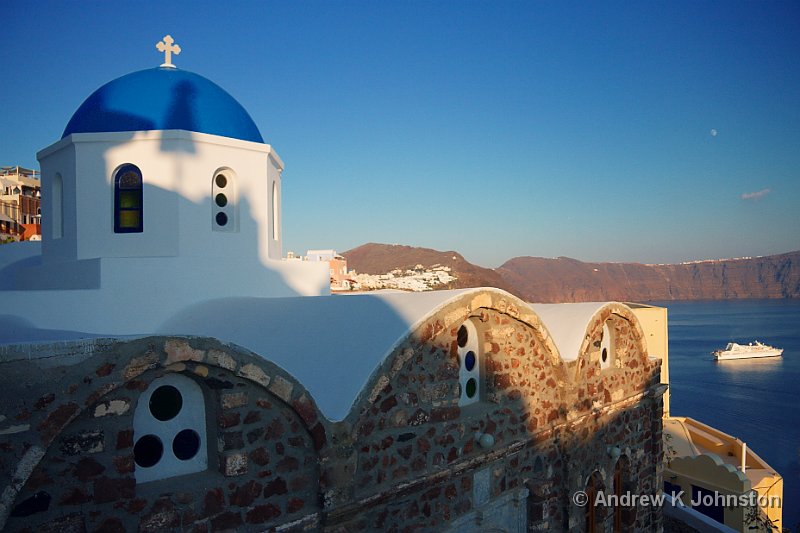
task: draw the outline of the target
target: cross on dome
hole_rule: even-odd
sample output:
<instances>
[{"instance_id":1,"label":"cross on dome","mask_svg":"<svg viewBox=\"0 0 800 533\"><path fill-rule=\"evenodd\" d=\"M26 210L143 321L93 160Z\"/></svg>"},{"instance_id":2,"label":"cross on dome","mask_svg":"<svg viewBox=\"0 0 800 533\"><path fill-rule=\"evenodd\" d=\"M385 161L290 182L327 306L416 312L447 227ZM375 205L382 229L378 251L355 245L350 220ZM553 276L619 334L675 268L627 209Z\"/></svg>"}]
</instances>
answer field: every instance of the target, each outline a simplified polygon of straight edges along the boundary
<instances>
[{"instance_id":1,"label":"cross on dome","mask_svg":"<svg viewBox=\"0 0 800 533\"><path fill-rule=\"evenodd\" d=\"M179 55L181 51L180 45L174 44L174 39L170 35L166 35L161 41L156 44L157 49L165 54L165 62L160 66L163 67L176 68L171 61L172 54Z\"/></svg>"}]
</instances>

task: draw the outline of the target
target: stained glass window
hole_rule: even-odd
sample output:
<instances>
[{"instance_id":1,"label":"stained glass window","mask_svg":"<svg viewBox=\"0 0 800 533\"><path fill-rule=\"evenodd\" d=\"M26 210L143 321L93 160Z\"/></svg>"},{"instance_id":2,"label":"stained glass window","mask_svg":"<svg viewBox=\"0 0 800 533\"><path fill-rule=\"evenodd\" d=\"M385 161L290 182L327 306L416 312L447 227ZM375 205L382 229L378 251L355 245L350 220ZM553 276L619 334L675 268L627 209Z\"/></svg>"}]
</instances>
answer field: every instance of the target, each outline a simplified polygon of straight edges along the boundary
<instances>
[{"instance_id":1,"label":"stained glass window","mask_svg":"<svg viewBox=\"0 0 800 533\"><path fill-rule=\"evenodd\" d=\"M115 178L115 205L114 210L115 214L114 229L115 233L134 233L143 231L143 187L141 171L134 164L124 164L117 172Z\"/></svg>"}]
</instances>

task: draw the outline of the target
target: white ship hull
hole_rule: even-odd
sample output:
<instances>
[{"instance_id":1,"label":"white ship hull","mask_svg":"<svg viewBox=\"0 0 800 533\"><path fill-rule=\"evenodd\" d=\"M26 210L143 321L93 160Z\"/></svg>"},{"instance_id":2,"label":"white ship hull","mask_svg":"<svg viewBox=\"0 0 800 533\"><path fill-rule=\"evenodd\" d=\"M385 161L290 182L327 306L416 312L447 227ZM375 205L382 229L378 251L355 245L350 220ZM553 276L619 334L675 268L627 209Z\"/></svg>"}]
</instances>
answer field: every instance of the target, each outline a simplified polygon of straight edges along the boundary
<instances>
[{"instance_id":1,"label":"white ship hull","mask_svg":"<svg viewBox=\"0 0 800 533\"><path fill-rule=\"evenodd\" d=\"M734 343L729 343L725 350L719 350L712 352L717 361L726 360L734 360L773 357L782 356L783 349L765 345L756 341L755 344L741 345Z\"/></svg>"}]
</instances>

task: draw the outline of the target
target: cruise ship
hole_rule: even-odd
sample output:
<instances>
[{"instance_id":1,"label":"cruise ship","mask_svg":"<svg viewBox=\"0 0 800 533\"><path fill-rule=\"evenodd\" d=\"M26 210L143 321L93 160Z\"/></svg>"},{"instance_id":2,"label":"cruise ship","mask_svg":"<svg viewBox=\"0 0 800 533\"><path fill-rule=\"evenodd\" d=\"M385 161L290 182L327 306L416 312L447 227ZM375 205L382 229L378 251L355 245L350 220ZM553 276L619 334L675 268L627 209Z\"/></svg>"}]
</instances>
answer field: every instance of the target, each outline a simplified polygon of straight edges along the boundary
<instances>
[{"instance_id":1,"label":"cruise ship","mask_svg":"<svg viewBox=\"0 0 800 533\"><path fill-rule=\"evenodd\" d=\"M717 350L712 353L717 361L724 360L732 360L781 356L783 349L773 347L756 341L746 345L742 345L735 343L728 343L724 350Z\"/></svg>"}]
</instances>

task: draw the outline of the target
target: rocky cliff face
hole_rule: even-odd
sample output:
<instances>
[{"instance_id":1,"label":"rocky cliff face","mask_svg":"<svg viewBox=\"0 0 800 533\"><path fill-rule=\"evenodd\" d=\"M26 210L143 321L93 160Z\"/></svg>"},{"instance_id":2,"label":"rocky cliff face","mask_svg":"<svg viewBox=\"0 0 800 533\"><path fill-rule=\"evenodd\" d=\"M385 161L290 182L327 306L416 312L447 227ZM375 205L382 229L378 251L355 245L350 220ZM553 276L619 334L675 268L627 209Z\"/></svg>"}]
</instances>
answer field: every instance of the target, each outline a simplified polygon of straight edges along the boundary
<instances>
[{"instance_id":1,"label":"rocky cliff face","mask_svg":"<svg viewBox=\"0 0 800 533\"><path fill-rule=\"evenodd\" d=\"M800 298L800 251L780 255L755 258L720 260L668 265L650 265L630 263L585 263L569 258L548 259L529 257L520 257L509 260L497 270L503 278L515 287L521 297L527 300L542 302L568 302L614 300L630 301L761 298Z\"/></svg>"},{"instance_id":2,"label":"rocky cliff face","mask_svg":"<svg viewBox=\"0 0 800 533\"><path fill-rule=\"evenodd\" d=\"M348 268L355 269L358 273L375 274L384 274L396 269L405 270L413 269L418 265L428 268L438 265L450 267L452 275L458 279L445 288L497 287L518 295L515 288L510 284L495 270L477 266L468 262L459 253L452 251L439 251L431 249L414 247L409 246L369 243L342 253L348 261Z\"/></svg>"},{"instance_id":3,"label":"rocky cliff face","mask_svg":"<svg viewBox=\"0 0 800 533\"><path fill-rule=\"evenodd\" d=\"M517 257L510 260L497 269L487 269L469 263L458 253L395 245L367 244L344 253L350 267L360 272L380 274L396 269L414 268L418 264L428 267L438 264L451 267L458 280L451 288L492 286L504 289L528 301L545 302L685 300L700 299L800 298L800 251L767 257L719 260L667 265L650 265L634 263L586 263L568 258Z\"/></svg>"}]
</instances>

